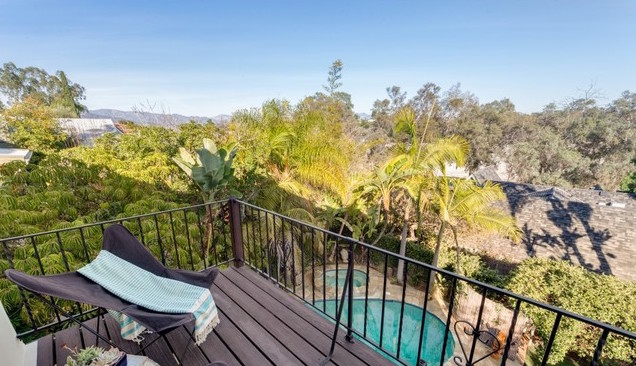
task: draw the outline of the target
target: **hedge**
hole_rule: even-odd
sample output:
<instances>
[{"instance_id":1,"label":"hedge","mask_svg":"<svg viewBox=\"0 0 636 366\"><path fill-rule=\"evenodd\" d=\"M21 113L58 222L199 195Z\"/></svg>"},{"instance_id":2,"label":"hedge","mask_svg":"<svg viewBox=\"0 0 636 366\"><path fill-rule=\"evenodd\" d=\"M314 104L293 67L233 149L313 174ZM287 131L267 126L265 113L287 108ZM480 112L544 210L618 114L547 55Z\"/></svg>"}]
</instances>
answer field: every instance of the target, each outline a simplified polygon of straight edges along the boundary
<instances>
[{"instance_id":1,"label":"hedge","mask_svg":"<svg viewBox=\"0 0 636 366\"><path fill-rule=\"evenodd\" d=\"M631 331L636 333L636 283L623 281L613 276L598 274L579 266L572 265L565 261L549 259L525 259L508 277L488 267L477 254L461 253L461 274L558 307ZM561 363L567 355L574 356L581 359L591 359L601 333L598 329L564 317L551 350L549 364L554 365ZM610 336L603 350L603 365L636 365L636 341L629 341L622 337ZM556 315L533 306L524 305L521 310L531 317L536 327L537 335L547 343ZM425 263L431 263L434 251L426 244L407 242L406 256ZM424 286L427 280L427 271L417 266L410 265L408 269L408 283L414 286ZM440 267L455 271L456 253L443 247L440 256ZM377 246L395 253L399 251L400 241L398 237L386 236L378 242ZM371 261L376 268L381 269L384 264L384 254L371 251ZM389 257L389 267L397 268L397 258ZM442 287L446 287L449 282L442 279Z\"/></svg>"},{"instance_id":2,"label":"hedge","mask_svg":"<svg viewBox=\"0 0 636 366\"><path fill-rule=\"evenodd\" d=\"M636 283L623 281L613 276L594 273L582 267L572 265L565 261L533 258L525 260L512 272L507 287L512 291L565 309L636 333ZM550 364L558 364L569 354L584 359L591 359L601 333L598 329L575 320L563 317L551 351ZM629 341L622 337L610 336L603 350L603 365L636 365L636 341ZM521 309L533 319L539 336L547 343L555 318L554 314L533 306L525 306Z\"/></svg>"}]
</instances>

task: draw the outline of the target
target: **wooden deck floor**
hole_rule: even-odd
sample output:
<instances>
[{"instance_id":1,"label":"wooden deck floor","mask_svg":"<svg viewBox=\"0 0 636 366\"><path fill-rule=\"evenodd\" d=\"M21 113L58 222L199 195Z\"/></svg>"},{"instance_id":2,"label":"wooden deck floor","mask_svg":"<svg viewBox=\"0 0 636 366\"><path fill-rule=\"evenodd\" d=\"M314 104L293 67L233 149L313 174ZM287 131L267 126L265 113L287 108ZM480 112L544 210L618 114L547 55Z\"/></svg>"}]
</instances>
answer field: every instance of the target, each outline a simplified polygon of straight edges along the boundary
<instances>
[{"instance_id":1,"label":"wooden deck floor","mask_svg":"<svg viewBox=\"0 0 636 366\"><path fill-rule=\"evenodd\" d=\"M182 361L185 366L203 366L215 361L223 361L230 365L318 365L328 352L334 325L298 300L247 267L225 269L217 278L212 292L220 312L221 322L203 345L197 346L192 343ZM81 348L91 345L107 346L94 335L76 326L38 340L38 365L64 365L69 352L64 346ZM331 365L394 365L390 361L358 341L351 345L343 339L345 335L341 332ZM179 328L166 335L165 339L159 339L143 352L162 366L178 365L175 355L180 357L185 349L189 337L186 328ZM135 353L139 348L138 344L120 339L118 326L109 315L91 320L85 323L95 329L99 320L100 332L129 353ZM149 335L142 345L152 340L153 335Z\"/></svg>"}]
</instances>

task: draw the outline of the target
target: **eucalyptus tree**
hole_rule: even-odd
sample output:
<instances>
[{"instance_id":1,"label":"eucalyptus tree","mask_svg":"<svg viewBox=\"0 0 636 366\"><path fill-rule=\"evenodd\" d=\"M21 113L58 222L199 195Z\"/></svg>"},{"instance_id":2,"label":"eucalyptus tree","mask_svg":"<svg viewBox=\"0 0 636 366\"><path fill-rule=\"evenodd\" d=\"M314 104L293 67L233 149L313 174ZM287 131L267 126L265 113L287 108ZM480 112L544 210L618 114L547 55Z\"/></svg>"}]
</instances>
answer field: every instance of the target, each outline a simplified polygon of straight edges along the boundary
<instances>
[{"instance_id":1,"label":"eucalyptus tree","mask_svg":"<svg viewBox=\"0 0 636 366\"><path fill-rule=\"evenodd\" d=\"M85 89L80 85L69 81L66 75L63 71L58 71L53 75L49 74L43 69L35 67L28 67L22 68L18 67L13 63L9 62L4 64L0 71L0 93L5 95L10 104L21 102L29 98L35 99L44 104L54 108L56 117L79 117L80 113L87 108L80 103L85 97Z\"/></svg>"}]
</instances>

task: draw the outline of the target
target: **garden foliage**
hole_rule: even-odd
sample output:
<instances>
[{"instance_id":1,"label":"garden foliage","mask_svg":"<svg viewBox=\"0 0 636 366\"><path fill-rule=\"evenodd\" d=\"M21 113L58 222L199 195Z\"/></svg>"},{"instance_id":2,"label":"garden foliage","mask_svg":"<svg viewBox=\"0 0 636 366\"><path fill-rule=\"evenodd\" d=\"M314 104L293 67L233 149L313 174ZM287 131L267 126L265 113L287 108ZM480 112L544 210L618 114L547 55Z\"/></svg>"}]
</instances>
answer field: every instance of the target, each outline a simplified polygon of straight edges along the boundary
<instances>
[{"instance_id":1,"label":"garden foliage","mask_svg":"<svg viewBox=\"0 0 636 366\"><path fill-rule=\"evenodd\" d=\"M636 331L636 284L626 281L622 281L612 276L593 273L581 267L572 265L564 261L545 259L527 259L512 274L507 285L511 291L563 308L572 312L634 332ZM561 361L570 352L579 357L589 359L593 354L601 332L582 322L564 318L561 323L551 351L550 362L555 364ZM630 342L621 337L610 335L603 351L604 364L619 364L615 361L622 361L631 365L636 364L636 341ZM554 323L555 315L533 306L525 306L521 309L533 319L539 336L547 341Z\"/></svg>"}]
</instances>

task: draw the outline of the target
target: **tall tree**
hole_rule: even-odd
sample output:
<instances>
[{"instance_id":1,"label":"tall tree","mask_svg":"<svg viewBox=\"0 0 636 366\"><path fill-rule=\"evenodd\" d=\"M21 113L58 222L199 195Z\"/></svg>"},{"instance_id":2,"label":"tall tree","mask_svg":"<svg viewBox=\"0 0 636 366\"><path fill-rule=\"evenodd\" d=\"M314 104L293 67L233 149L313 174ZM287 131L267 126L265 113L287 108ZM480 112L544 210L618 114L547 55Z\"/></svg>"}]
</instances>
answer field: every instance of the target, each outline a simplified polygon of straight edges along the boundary
<instances>
[{"instance_id":1,"label":"tall tree","mask_svg":"<svg viewBox=\"0 0 636 366\"><path fill-rule=\"evenodd\" d=\"M329 69L327 83L328 84L323 86L324 90L331 96L334 97L338 89L342 86L342 82L339 81L342 77L343 62L339 58L332 63Z\"/></svg>"},{"instance_id":2,"label":"tall tree","mask_svg":"<svg viewBox=\"0 0 636 366\"><path fill-rule=\"evenodd\" d=\"M402 226L400 254L405 255L408 230L410 223L413 206L417 215L418 232L421 232L421 227L423 223L423 211L429 207L430 195L429 191L436 178L434 173L438 170L443 170L447 164L452 163L462 165L469 150L468 145L465 140L455 136L443 139L437 139L431 142L426 142L427 129L435 109L434 104L430 109L423 128L418 131L415 111L409 106L402 108L396 115L395 132L407 135L407 144L397 146L399 153L397 157L402 163L401 167L404 171L405 176L401 197L405 207ZM398 263L398 281L402 282L404 275L403 271L404 263L401 259Z\"/></svg>"},{"instance_id":3,"label":"tall tree","mask_svg":"<svg viewBox=\"0 0 636 366\"><path fill-rule=\"evenodd\" d=\"M61 116L76 117L80 117L80 113L87 109L77 101L73 88L66 75L63 71L57 71L57 91L53 97L52 106L58 110L57 114Z\"/></svg>"},{"instance_id":4,"label":"tall tree","mask_svg":"<svg viewBox=\"0 0 636 366\"><path fill-rule=\"evenodd\" d=\"M31 67L19 68L14 64L9 62L4 64L0 71L0 93L4 94L10 104L23 101L27 98L33 99L47 106L53 107L53 111L54 117L79 117L80 112L86 109L80 102L85 98L85 90L81 85L70 82L63 71L58 71L55 75L51 75L41 68Z\"/></svg>"}]
</instances>

